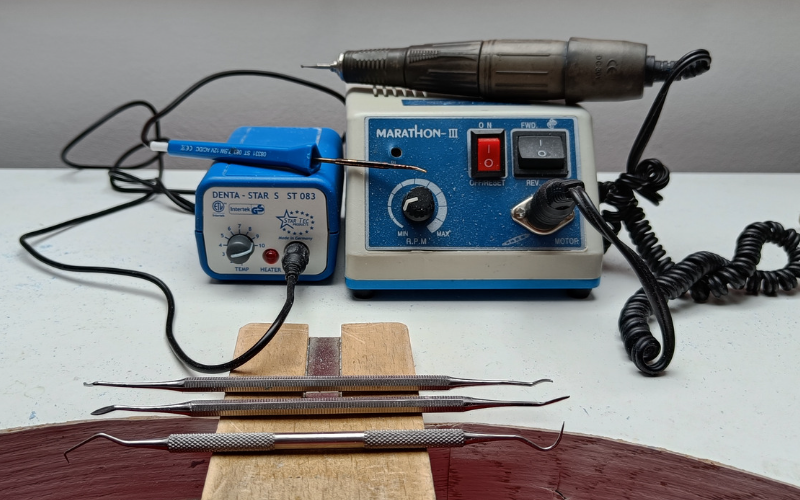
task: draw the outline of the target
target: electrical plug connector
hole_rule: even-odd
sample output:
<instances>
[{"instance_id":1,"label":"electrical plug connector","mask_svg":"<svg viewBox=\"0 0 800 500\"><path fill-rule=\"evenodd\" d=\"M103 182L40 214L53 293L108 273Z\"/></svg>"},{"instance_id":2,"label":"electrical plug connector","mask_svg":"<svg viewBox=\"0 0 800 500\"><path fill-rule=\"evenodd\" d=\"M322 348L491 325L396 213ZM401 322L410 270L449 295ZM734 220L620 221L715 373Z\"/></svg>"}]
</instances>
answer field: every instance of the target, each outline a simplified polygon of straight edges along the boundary
<instances>
[{"instance_id":1,"label":"electrical plug connector","mask_svg":"<svg viewBox=\"0 0 800 500\"><path fill-rule=\"evenodd\" d=\"M583 181L571 179L551 179L542 185L535 194L519 204L512 209L512 218L535 234L546 235L554 233L572 221L575 217L574 212L576 203L570 194L569 190L577 187L584 188Z\"/></svg>"},{"instance_id":2,"label":"electrical plug connector","mask_svg":"<svg viewBox=\"0 0 800 500\"><path fill-rule=\"evenodd\" d=\"M282 264L287 282L292 278L295 282L299 276L306 268L310 259L310 250L306 245L298 241L293 241L284 248L284 255L282 259Z\"/></svg>"}]
</instances>

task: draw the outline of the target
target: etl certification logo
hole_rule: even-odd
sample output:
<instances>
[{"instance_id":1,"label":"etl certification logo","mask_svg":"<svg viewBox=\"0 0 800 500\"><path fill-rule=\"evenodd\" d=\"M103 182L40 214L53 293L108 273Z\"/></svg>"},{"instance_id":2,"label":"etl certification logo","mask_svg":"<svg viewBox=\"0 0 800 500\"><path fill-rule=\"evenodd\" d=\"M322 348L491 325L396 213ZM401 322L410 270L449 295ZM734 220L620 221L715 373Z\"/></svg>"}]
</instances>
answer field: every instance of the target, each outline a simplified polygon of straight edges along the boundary
<instances>
[{"instance_id":1,"label":"etl certification logo","mask_svg":"<svg viewBox=\"0 0 800 500\"><path fill-rule=\"evenodd\" d=\"M224 212L225 208L225 203L218 200L212 204L212 208L215 212L220 213Z\"/></svg>"}]
</instances>

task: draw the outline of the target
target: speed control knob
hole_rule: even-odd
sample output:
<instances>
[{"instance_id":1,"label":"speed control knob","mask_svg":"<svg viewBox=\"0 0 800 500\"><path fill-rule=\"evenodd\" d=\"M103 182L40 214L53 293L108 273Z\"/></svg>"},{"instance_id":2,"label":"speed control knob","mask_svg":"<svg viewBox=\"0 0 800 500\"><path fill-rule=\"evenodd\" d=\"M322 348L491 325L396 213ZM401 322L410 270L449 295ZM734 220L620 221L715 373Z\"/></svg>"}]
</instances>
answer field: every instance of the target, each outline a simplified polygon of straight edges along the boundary
<instances>
[{"instance_id":1,"label":"speed control knob","mask_svg":"<svg viewBox=\"0 0 800 500\"><path fill-rule=\"evenodd\" d=\"M435 211L434 195L429 188L421 186L417 186L410 190L403 199L402 204L402 211L405 217L410 221L420 223L425 222L431 218Z\"/></svg>"},{"instance_id":2,"label":"speed control knob","mask_svg":"<svg viewBox=\"0 0 800 500\"><path fill-rule=\"evenodd\" d=\"M241 264L247 261L254 252L255 246L252 240L247 236L242 234L238 234L233 236L228 240L226 254L231 263L237 264Z\"/></svg>"}]
</instances>

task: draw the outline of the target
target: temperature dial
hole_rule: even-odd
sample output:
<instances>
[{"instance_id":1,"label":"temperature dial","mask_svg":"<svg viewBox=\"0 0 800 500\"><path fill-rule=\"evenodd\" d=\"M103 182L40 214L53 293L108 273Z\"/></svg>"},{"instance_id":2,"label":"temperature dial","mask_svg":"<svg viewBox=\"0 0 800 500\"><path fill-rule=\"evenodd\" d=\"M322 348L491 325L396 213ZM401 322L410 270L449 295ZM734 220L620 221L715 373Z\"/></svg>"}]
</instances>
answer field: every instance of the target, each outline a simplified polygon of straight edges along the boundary
<instances>
[{"instance_id":1,"label":"temperature dial","mask_svg":"<svg viewBox=\"0 0 800 500\"><path fill-rule=\"evenodd\" d=\"M233 236L228 240L226 253L229 260L235 264L242 264L247 261L254 252L255 248L255 243L247 236L242 234L238 234Z\"/></svg>"},{"instance_id":2,"label":"temperature dial","mask_svg":"<svg viewBox=\"0 0 800 500\"><path fill-rule=\"evenodd\" d=\"M405 217L410 221L420 223L428 221L432 217L435 212L435 207L434 196L429 188L421 186L417 186L410 190L403 199L402 204L402 211Z\"/></svg>"}]
</instances>

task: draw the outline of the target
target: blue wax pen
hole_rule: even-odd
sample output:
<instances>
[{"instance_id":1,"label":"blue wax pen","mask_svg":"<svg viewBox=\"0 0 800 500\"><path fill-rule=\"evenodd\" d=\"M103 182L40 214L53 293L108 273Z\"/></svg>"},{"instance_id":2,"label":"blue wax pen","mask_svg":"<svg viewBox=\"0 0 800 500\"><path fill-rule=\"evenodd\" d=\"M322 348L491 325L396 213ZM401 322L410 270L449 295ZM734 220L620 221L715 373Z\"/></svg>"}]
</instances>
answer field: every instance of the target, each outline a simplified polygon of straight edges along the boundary
<instances>
[{"instance_id":1,"label":"blue wax pen","mask_svg":"<svg viewBox=\"0 0 800 500\"><path fill-rule=\"evenodd\" d=\"M331 163L346 166L391 169L408 169L427 172L420 167L390 163L336 158L322 158L315 143L292 144L283 146L271 145L267 146L176 140L150 142L150 149L155 152L163 152L173 156L206 159L213 161L263 167L283 167L307 175L312 174L319 170L321 163Z\"/></svg>"}]
</instances>

